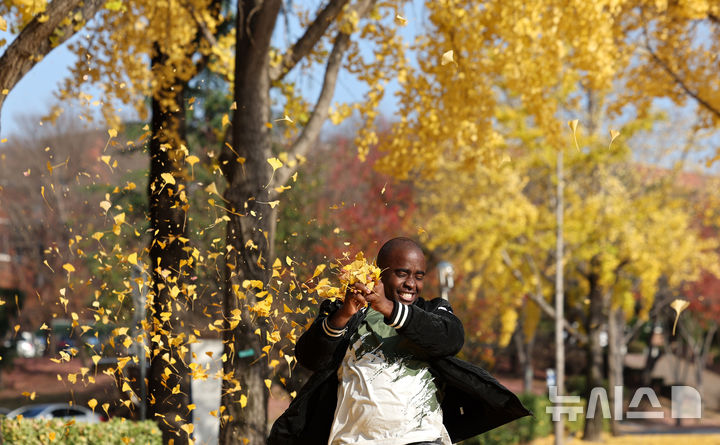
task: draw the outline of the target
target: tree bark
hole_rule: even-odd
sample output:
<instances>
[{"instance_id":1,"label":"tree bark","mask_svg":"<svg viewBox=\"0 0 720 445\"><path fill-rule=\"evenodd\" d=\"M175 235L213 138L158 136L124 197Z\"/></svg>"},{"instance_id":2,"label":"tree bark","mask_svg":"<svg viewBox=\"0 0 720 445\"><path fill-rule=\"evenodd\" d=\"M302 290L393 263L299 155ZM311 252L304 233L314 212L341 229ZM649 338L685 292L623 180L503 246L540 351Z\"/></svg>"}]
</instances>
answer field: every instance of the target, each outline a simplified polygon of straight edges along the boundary
<instances>
[{"instance_id":1,"label":"tree bark","mask_svg":"<svg viewBox=\"0 0 720 445\"><path fill-rule=\"evenodd\" d=\"M151 128L153 136L149 143L150 158L150 174L148 182L149 209L152 240L150 248L152 292L149 296L149 307L152 320L150 370L148 378L148 412L152 419L157 421L163 434L163 443L173 440L176 445L188 443L188 433L180 428L192 419L187 407L190 402L190 380L187 366L189 351L185 345L185 329L191 302L183 286L188 265L182 266L181 262L188 259L186 231L187 202L182 165L183 154L180 148L186 139L184 96L185 85L177 82L173 85L167 85L161 95L164 100L171 99L173 103L168 111L157 98L152 98L152 117ZM151 61L153 67L162 67L167 58L162 54L156 54ZM172 175L174 185L163 177L163 173ZM180 292L174 292L175 286Z\"/></svg>"},{"instance_id":2,"label":"tree bark","mask_svg":"<svg viewBox=\"0 0 720 445\"><path fill-rule=\"evenodd\" d=\"M281 0L266 0L257 6L250 0L238 2L235 79L234 92L236 107L233 119L232 136L232 149L225 149L221 158L223 172L228 182L225 198L229 206L226 240L228 251L225 256L224 312L226 316L224 346L227 359L224 364L222 403L224 410L221 420L220 444L264 443L266 438L268 393L263 380L268 376L267 362L260 357L265 331L259 316L255 324L248 309L259 301L255 289L242 289L243 280L259 280L266 284L270 275L275 229L275 210L268 204L272 170L267 160L272 156L270 132L267 125L270 121L270 105L269 50L270 40L281 4ZM255 334L255 329L260 329L260 335Z\"/></svg>"},{"instance_id":3,"label":"tree bark","mask_svg":"<svg viewBox=\"0 0 720 445\"><path fill-rule=\"evenodd\" d=\"M614 387L618 386L623 387L623 342L622 344L623 337L624 315L622 309L610 309L608 320L608 361L609 365L608 386L608 393L611 410L616 404ZM618 435L617 427L617 423L614 416L610 420L610 426L612 435Z\"/></svg>"},{"instance_id":4,"label":"tree bark","mask_svg":"<svg viewBox=\"0 0 720 445\"><path fill-rule=\"evenodd\" d=\"M597 274L591 271L588 277L590 288L589 296L590 304L588 315L586 319L586 329L588 340L586 347L587 362L586 367L586 406L585 413L588 412L591 390L596 387L601 387L603 383L603 352L599 339L603 321L604 296L599 284ZM595 417L585 419L583 440L597 442L602 440L603 420L601 410L595 410Z\"/></svg>"},{"instance_id":5,"label":"tree bark","mask_svg":"<svg viewBox=\"0 0 720 445\"><path fill-rule=\"evenodd\" d=\"M93 17L106 2L103 0L53 0L47 7L46 11L29 22L7 48L0 58L0 90L12 90L27 72L31 69L56 47L63 43L81 29L85 23ZM0 112L7 95L0 93ZM61 27L60 23L70 16L71 22ZM46 21L40 21L41 16Z\"/></svg>"}]
</instances>

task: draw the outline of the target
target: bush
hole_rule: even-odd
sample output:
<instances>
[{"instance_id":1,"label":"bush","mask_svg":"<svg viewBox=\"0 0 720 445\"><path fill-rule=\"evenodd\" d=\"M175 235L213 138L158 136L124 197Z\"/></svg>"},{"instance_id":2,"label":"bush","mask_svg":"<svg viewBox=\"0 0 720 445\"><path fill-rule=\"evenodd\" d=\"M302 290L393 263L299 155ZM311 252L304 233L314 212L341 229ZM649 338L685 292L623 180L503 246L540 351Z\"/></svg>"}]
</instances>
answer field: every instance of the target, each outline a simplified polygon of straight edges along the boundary
<instances>
[{"instance_id":1,"label":"bush","mask_svg":"<svg viewBox=\"0 0 720 445\"><path fill-rule=\"evenodd\" d=\"M475 437L462 442L463 445L510 445L526 443L538 438L545 437L553 433L553 424L551 420L551 414L546 412L546 407L552 406L546 395L522 394L518 396L522 403L532 412L534 416L527 416ZM565 427L572 432L582 431L584 417L580 415L575 422L565 422Z\"/></svg>"},{"instance_id":2,"label":"bush","mask_svg":"<svg viewBox=\"0 0 720 445\"><path fill-rule=\"evenodd\" d=\"M95 424L70 421L64 421L60 419L3 419L0 431L2 435L2 443L18 445L34 445L42 443L47 443L67 445L120 445L135 444L162 445L162 435L156 424L151 421L136 422L123 419L113 419L107 422Z\"/></svg>"}]
</instances>

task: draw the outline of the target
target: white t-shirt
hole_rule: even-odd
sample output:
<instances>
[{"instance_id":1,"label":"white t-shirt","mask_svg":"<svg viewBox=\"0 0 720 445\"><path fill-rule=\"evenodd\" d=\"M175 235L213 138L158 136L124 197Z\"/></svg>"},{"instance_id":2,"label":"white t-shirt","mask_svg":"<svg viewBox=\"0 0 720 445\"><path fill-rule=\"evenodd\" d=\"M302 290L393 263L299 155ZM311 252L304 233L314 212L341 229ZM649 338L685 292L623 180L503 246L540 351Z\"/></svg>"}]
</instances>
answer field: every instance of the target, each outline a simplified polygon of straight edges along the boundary
<instances>
[{"instance_id":1,"label":"white t-shirt","mask_svg":"<svg viewBox=\"0 0 720 445\"><path fill-rule=\"evenodd\" d=\"M452 444L442 421L442 413L435 383L426 362L412 358L407 340L398 335L395 329L385 324L382 314L368 308L367 317L353 337L338 372L338 400L328 445L358 444L371 445L396 445L441 439L443 444Z\"/></svg>"}]
</instances>

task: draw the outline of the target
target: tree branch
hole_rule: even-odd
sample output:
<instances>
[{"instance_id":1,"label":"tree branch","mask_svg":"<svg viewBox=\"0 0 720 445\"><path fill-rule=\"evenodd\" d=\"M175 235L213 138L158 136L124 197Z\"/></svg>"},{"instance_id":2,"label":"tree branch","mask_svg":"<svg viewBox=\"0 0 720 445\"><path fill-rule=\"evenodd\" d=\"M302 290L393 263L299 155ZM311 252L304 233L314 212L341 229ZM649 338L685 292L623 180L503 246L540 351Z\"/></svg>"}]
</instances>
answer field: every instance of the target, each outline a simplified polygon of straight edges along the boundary
<instances>
[{"instance_id":1,"label":"tree branch","mask_svg":"<svg viewBox=\"0 0 720 445\"><path fill-rule=\"evenodd\" d=\"M667 63L660 58L652 48L650 44L646 29L644 29L645 37L645 46L655 62L665 71L686 94L693 98L703 107L714 115L718 119L720 119L720 110L699 96L699 93L693 91L689 88L681 77L671 69Z\"/></svg>"},{"instance_id":2,"label":"tree branch","mask_svg":"<svg viewBox=\"0 0 720 445\"><path fill-rule=\"evenodd\" d=\"M337 17L349 0L330 0L323 10L319 13L313 22L307 28L305 32L282 57L281 62L276 66L270 68L270 79L274 82L280 80L297 65L298 62L308 55L311 50L325 33L330 25Z\"/></svg>"},{"instance_id":3,"label":"tree branch","mask_svg":"<svg viewBox=\"0 0 720 445\"><path fill-rule=\"evenodd\" d=\"M339 32L337 36L331 52L328 58L322 89L309 120L288 152L290 156L305 156L317 139L324 123L328 115L330 103L333 97L338 74L344 54L350 43L350 34ZM288 167L277 172L275 176L275 186L283 186L297 170L299 166ZM364 17L371 7L375 4L376 0L364 0L357 5L358 17ZM275 199L278 193L273 189L270 199Z\"/></svg>"},{"instance_id":4,"label":"tree branch","mask_svg":"<svg viewBox=\"0 0 720 445\"><path fill-rule=\"evenodd\" d=\"M553 319L556 319L556 313L553 307L552 307L546 302L541 293L537 293L530 292L528 294L529 298L537 304L546 315ZM510 269L514 277L520 282L526 284L521 272L514 267L507 251L503 250L501 254L504 262ZM563 324L564 328L568 333L576 338L583 343L587 342L587 336L579 332L578 330L571 326L567 319L563 319ZM535 267L532 264L531 267ZM535 272L539 274L539 271Z\"/></svg>"},{"instance_id":5,"label":"tree branch","mask_svg":"<svg viewBox=\"0 0 720 445\"><path fill-rule=\"evenodd\" d=\"M12 90L24 75L56 47L63 43L75 34L81 27L79 23L86 22L96 14L105 2L104 0L53 0L47 7L44 13L34 17L23 29L7 48L0 59L0 90ZM73 17L70 23L58 29L61 22L69 17ZM6 95L0 93L0 111L4 102ZM73 11L80 13L80 20L75 20ZM57 39L50 40L55 35Z\"/></svg>"}]
</instances>

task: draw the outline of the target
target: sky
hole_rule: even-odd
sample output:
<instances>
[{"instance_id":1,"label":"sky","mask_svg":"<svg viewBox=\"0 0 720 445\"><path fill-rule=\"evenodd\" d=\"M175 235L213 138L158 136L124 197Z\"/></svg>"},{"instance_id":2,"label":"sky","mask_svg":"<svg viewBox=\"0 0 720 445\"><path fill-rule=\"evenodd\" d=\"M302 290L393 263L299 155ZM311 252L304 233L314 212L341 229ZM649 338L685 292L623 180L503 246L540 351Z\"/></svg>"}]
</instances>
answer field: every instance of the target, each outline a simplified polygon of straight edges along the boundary
<instances>
[{"instance_id":1,"label":"sky","mask_svg":"<svg viewBox=\"0 0 720 445\"><path fill-rule=\"evenodd\" d=\"M0 117L0 140L33 128L40 123L38 118L49 111L51 107L57 100L54 95L63 79L70 75L70 67L75 57L67 48L67 42L49 54L29 72L23 78L10 92L4 103ZM423 29L425 22L423 15L423 0L412 0L406 4L404 10L400 12L407 20L409 24L399 30L406 42L412 42ZM334 102L357 102L363 99L366 88L351 76L341 71L336 87ZM301 35L302 30L297 22L291 18L286 22L279 19L274 38L275 45L282 48L287 47ZM314 101L320 91L323 75L322 70L318 72L295 76L296 86L309 100ZM391 82L386 88L385 97L380 105L381 115L394 116L397 104L393 94L398 88L397 83ZM707 152L716 150L720 143L720 135L716 133L704 143L708 145ZM97 98L101 95L99 90L88 88L85 92ZM12 36L6 32L0 32L0 37L10 40ZM70 109L65 112L79 114L79 111ZM129 117L135 115L130 111L125 111ZM717 171L719 167L713 166L712 170ZM333 124L327 123L326 127L330 128ZM649 152L654 152L650 146Z\"/></svg>"},{"instance_id":2,"label":"sky","mask_svg":"<svg viewBox=\"0 0 720 445\"><path fill-rule=\"evenodd\" d=\"M48 112L53 104L57 103L55 96L63 79L70 75L70 67L74 60L74 56L67 48L68 43L80 36L76 37L56 48L31 70L22 79L10 92L2 108L0 115L0 138L11 138L13 134L27 130L29 117L37 118ZM335 102L356 102L362 99L365 90L362 85L349 75L341 73L336 86ZM403 13L408 20L408 24L402 30L403 37L408 41L414 38L422 19L422 0L413 0L407 4ZM298 38L301 31L298 24L290 20L287 27L279 19L274 39L278 46L284 47ZM322 71L297 80L298 87L302 88L308 98L312 100L319 94L323 76ZM386 96L381 105L381 112L386 115L392 115L395 104L392 93L397 90L397 85L389 85ZM0 32L0 38L11 40L13 36L9 32ZM97 98L100 94L99 90L87 89L87 93Z\"/></svg>"}]
</instances>

